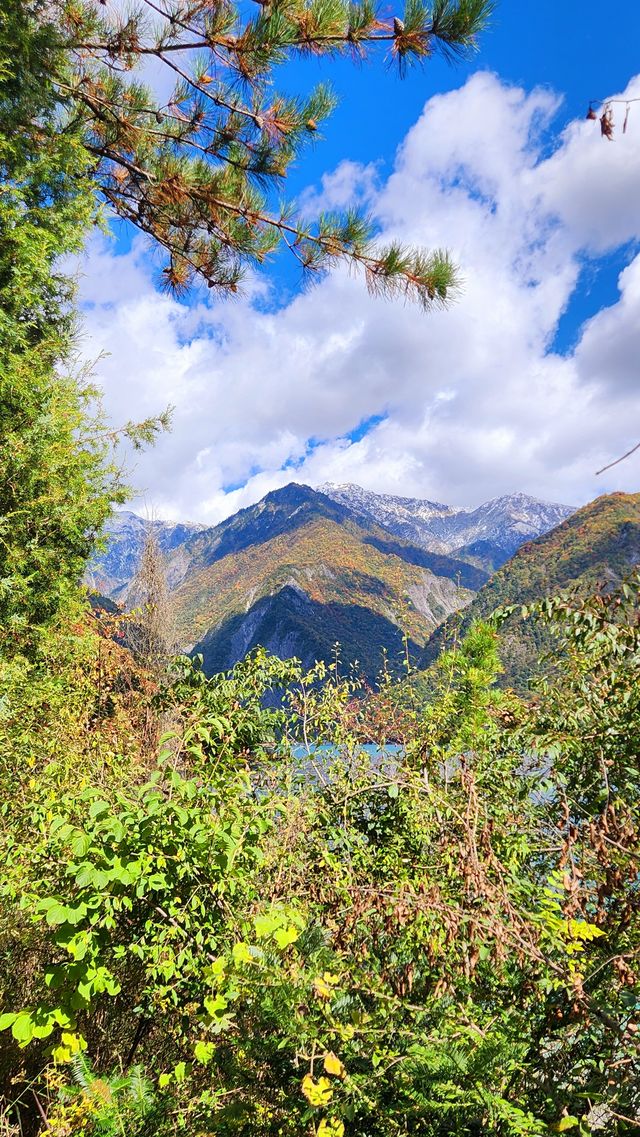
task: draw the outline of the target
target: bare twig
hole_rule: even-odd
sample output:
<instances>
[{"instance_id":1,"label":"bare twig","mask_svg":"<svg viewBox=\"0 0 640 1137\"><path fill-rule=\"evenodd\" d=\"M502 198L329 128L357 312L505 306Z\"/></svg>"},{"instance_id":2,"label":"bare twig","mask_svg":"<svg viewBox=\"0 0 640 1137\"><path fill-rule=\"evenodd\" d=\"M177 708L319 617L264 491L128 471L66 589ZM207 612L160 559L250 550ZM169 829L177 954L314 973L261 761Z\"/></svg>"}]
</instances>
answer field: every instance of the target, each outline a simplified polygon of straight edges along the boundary
<instances>
[{"instance_id":1,"label":"bare twig","mask_svg":"<svg viewBox=\"0 0 640 1137\"><path fill-rule=\"evenodd\" d=\"M640 442L639 442L623 455L612 462L606 465L596 472L596 476L601 474L621 463L640 449Z\"/></svg>"}]
</instances>

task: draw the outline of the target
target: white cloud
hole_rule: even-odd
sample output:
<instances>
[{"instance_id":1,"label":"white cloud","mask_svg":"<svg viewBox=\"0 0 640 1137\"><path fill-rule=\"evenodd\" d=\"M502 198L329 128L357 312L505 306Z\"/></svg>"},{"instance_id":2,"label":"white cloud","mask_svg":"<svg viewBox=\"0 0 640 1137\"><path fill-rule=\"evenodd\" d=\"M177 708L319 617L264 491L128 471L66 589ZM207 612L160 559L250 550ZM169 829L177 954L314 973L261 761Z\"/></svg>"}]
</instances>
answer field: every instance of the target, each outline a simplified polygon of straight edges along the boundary
<instances>
[{"instance_id":1,"label":"white cloud","mask_svg":"<svg viewBox=\"0 0 640 1137\"><path fill-rule=\"evenodd\" d=\"M557 215L571 240L578 246L594 253L602 253L630 240L637 239L640 231L640 186L638 165L640 154L640 107L631 107L628 133L622 134L624 107L613 103L615 125L614 141L610 143L600 138L599 123L584 121L571 123L563 138L561 148L537 169L536 180L544 206ZM636 76L617 98L640 98L640 76Z\"/></svg>"},{"instance_id":2,"label":"white cloud","mask_svg":"<svg viewBox=\"0 0 640 1137\"><path fill-rule=\"evenodd\" d=\"M332 171L322 175L320 188L310 187L300 195L297 203L301 214L305 216L315 216L324 211L341 211L351 207L367 208L374 198L378 181L378 171L374 162L366 165L349 160L344 160Z\"/></svg>"},{"instance_id":3,"label":"white cloud","mask_svg":"<svg viewBox=\"0 0 640 1137\"><path fill-rule=\"evenodd\" d=\"M619 279L621 294L619 302L614 306L603 310L587 323L576 356L580 377L583 382L594 384L606 394L615 404L636 399L640 385L640 256L636 258L622 273Z\"/></svg>"},{"instance_id":4,"label":"white cloud","mask_svg":"<svg viewBox=\"0 0 640 1137\"><path fill-rule=\"evenodd\" d=\"M104 347L112 354L98 366L109 414L115 421L149 414L170 402L176 406L174 431L142 458L132 477L159 514L215 521L288 481L353 480L373 489L471 503L517 489L576 504L606 490L638 488L640 463L630 461L600 480L593 472L640 438L637 390L639 349L640 257L621 273L619 301L586 323L574 354L563 358L551 349L556 327L576 288L584 255L606 252L640 236L640 121L612 144L600 139L596 123L571 124L550 156L544 156L557 100L549 91L522 92L480 72L458 90L431 99L405 140L388 180L378 185L376 168L344 163L306 196L312 207L342 206L351 192L369 197L385 233L419 244L450 247L463 272L466 286L457 304L446 312L423 315L418 309L369 298L363 284L340 271L276 311L265 311L258 281L245 299L230 303L206 299L190 307L158 293L142 245L120 257L99 237L89 246L82 291L87 304L85 352L91 357ZM382 415L384 419L356 442L347 437L363 420ZM636 79L627 96L640 89Z\"/></svg>"}]
</instances>

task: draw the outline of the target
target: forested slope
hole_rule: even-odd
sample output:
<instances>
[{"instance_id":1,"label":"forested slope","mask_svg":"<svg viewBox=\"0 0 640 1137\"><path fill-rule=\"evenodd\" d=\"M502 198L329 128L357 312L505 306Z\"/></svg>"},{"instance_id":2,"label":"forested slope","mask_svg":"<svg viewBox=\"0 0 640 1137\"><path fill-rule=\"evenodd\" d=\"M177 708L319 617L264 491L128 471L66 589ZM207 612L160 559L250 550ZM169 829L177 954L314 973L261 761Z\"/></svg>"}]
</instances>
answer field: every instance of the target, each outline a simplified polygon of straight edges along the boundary
<instances>
[{"instance_id":1,"label":"forested slope","mask_svg":"<svg viewBox=\"0 0 640 1137\"><path fill-rule=\"evenodd\" d=\"M567 590L585 596L599 588L608 589L618 583L640 563L640 494L617 494L602 496L576 512L556 528L532 542L523 545L512 558L490 578L461 617L447 622L430 638L422 663L429 665L453 636L464 635L474 620L488 618L496 608L509 605L525 605ZM516 615L500 629L501 653L505 669L503 681L522 689L526 687L537 670L536 660L549 645L549 638L540 624L519 620Z\"/></svg>"},{"instance_id":2,"label":"forested slope","mask_svg":"<svg viewBox=\"0 0 640 1137\"><path fill-rule=\"evenodd\" d=\"M331 661L339 644L344 667L356 666L369 681L375 681L386 656L393 671L404 654L403 638L406 634L413 659L432 631L448 614L469 602L474 592L459 585L460 575L478 586L484 578L481 571L443 556L431 555L404 542L391 539L375 525L360 525L350 512L307 487L291 485L266 497L262 503L199 537L184 550L193 560L172 595L181 640L203 653L208 672L233 665L258 643L284 658L295 655L311 666L316 659Z\"/></svg>"}]
</instances>

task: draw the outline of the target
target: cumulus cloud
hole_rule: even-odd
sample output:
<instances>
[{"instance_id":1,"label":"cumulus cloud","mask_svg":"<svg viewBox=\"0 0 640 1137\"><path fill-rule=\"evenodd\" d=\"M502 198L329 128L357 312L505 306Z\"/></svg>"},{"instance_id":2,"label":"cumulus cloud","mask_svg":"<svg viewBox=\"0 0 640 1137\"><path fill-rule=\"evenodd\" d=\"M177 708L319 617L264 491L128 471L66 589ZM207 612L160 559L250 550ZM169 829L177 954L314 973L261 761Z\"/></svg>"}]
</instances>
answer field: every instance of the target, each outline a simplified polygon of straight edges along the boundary
<instances>
[{"instance_id":1,"label":"cumulus cloud","mask_svg":"<svg viewBox=\"0 0 640 1137\"><path fill-rule=\"evenodd\" d=\"M560 148L538 169L536 181L544 206L557 216L565 228L570 239L576 246L593 253L603 253L626 242L639 239L640 221L638 116L631 117L629 133L624 135L621 130L624 107L614 103L615 141L611 144L593 145L599 132L597 124L585 121L571 123L566 131ZM619 98L640 98L640 76L636 76Z\"/></svg>"},{"instance_id":2,"label":"cumulus cloud","mask_svg":"<svg viewBox=\"0 0 640 1137\"><path fill-rule=\"evenodd\" d=\"M334 170L322 175L320 187L309 187L300 195L297 203L302 216L315 216L324 211L344 210L350 207L368 208L374 199L378 183L378 171L375 163L363 164L349 160L343 160Z\"/></svg>"},{"instance_id":3,"label":"cumulus cloud","mask_svg":"<svg viewBox=\"0 0 640 1137\"><path fill-rule=\"evenodd\" d=\"M548 154L557 97L544 89L528 93L480 72L459 89L431 99L405 139L386 181L375 167L344 163L305 196L306 208L342 207L352 193L369 202L385 234L428 247L447 245L462 268L465 284L456 306L430 315L368 296L363 283L340 271L280 307L264 305L265 282L256 281L242 301L224 302L206 297L187 305L157 292L149 259L140 242L121 256L101 237L90 243L84 268L85 354L111 353L97 365L110 419L143 417L169 402L175 406L174 431L140 460L132 476L141 491L138 503L152 504L160 515L216 521L288 481L355 481L371 489L468 504L516 490L577 504L611 488L638 488L639 463L619 467L603 482L593 472L640 438L636 384L639 357L640 256L621 273L619 301L584 324L574 353L564 356L552 349L557 326L579 284L584 257L604 254L640 238L640 130L632 129L612 146L602 141L592 123L573 123ZM625 94L640 92L637 78Z\"/></svg>"},{"instance_id":4,"label":"cumulus cloud","mask_svg":"<svg viewBox=\"0 0 640 1137\"><path fill-rule=\"evenodd\" d=\"M619 276L620 300L616 305L602 310L586 324L576 355L579 376L583 383L592 384L598 389L604 392L612 404L612 410L621 403L632 402L637 396L640 383L640 256L636 258Z\"/></svg>"}]
</instances>

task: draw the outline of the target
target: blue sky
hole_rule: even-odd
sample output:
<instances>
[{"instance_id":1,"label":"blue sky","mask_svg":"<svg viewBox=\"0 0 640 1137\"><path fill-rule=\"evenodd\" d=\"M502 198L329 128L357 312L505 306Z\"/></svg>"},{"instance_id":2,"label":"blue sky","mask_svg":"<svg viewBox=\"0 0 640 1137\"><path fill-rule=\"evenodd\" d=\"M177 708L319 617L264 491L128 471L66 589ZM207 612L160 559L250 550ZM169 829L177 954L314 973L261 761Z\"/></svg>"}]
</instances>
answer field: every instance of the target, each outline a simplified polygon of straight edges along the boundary
<instances>
[{"instance_id":1,"label":"blue sky","mask_svg":"<svg viewBox=\"0 0 640 1137\"><path fill-rule=\"evenodd\" d=\"M340 106L324 130L324 141L306 159L290 182L294 193L344 158L365 162L378 158L389 160L431 95L454 89L479 67L497 72L504 81L529 89L545 84L563 95L564 102L557 119L557 128L586 112L588 101L622 89L639 68L640 5L631 0L614 5L610 19L607 7L592 0L504 0L498 3L489 27L480 40L478 53L467 62L452 67L437 57L423 66L414 66L402 80L394 67L380 66L375 55L356 69L346 60L306 61L280 69L286 86L305 89L316 79L330 80L341 97Z\"/></svg>"},{"instance_id":2,"label":"blue sky","mask_svg":"<svg viewBox=\"0 0 640 1137\"><path fill-rule=\"evenodd\" d=\"M624 3L603 29L603 8L593 2L503 0L472 62L452 68L436 58L401 79L381 56L354 67L345 60L296 62L279 69L277 84L296 92L329 78L341 101L317 145L307 151L289 179L288 193L313 207L344 205L351 195L374 213L382 232L411 242L452 247L467 283L456 312L428 315L367 299L363 284L338 275L301 295L297 269L282 253L265 277L253 281L246 299L231 306L198 292L181 304L158 295L153 263L140 242L121 231L116 244L92 240L84 269L88 355L110 352L97 368L111 419L151 413L164 400L177 406L174 431L132 471L140 508L215 521L292 477L312 482L353 480L374 489L469 504L516 489L576 504L606 490L640 488L640 463L630 463L598 481L594 471L640 437L637 376L640 293L640 102L632 106L628 133L610 145L584 117L589 101L623 92L640 68L640 4ZM640 80L628 94L640 97Z\"/></svg>"},{"instance_id":3,"label":"blue sky","mask_svg":"<svg viewBox=\"0 0 640 1137\"><path fill-rule=\"evenodd\" d=\"M481 38L479 53L467 62L452 67L439 57L412 68L402 80L396 69L373 58L355 68L346 60L296 63L281 70L283 86L304 90L315 80L331 81L341 99L337 110L323 130L323 140L306 154L289 181L290 194L296 195L344 159L365 163L379 161L383 172L429 96L454 89L479 68L495 71L503 81L529 89L544 85L563 96L547 143L552 148L555 137L572 119L584 115L591 99L602 99L623 88L640 69L640 2L628 0L614 6L611 20L606 18L607 7L592 0L504 0L497 4L490 26ZM589 266L582 287L574 297L558 342L567 347L573 341L581 321L615 298L618 273L631 254L628 248ZM640 130L640 102L633 115Z\"/></svg>"}]
</instances>

